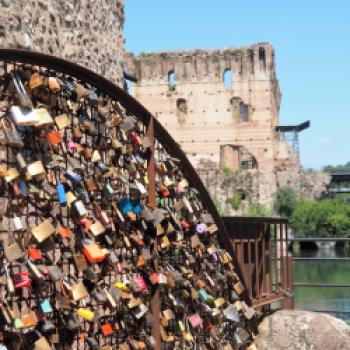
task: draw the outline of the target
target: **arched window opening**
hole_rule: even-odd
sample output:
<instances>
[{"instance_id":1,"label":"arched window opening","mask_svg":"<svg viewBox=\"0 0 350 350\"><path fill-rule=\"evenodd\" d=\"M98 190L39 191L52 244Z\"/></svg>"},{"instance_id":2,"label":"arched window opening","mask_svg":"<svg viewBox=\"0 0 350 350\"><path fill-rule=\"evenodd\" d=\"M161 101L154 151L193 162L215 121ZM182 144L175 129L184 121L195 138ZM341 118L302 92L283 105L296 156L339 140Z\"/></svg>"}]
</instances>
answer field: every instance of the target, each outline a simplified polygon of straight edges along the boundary
<instances>
[{"instance_id":1,"label":"arched window opening","mask_svg":"<svg viewBox=\"0 0 350 350\"><path fill-rule=\"evenodd\" d=\"M259 61L260 69L266 71L266 54L265 49L260 47L259 50Z\"/></svg>"},{"instance_id":2,"label":"arched window opening","mask_svg":"<svg viewBox=\"0 0 350 350\"><path fill-rule=\"evenodd\" d=\"M187 113L187 101L184 99L181 98L177 99L177 109L178 111L183 113Z\"/></svg>"},{"instance_id":3,"label":"arched window opening","mask_svg":"<svg viewBox=\"0 0 350 350\"><path fill-rule=\"evenodd\" d=\"M130 80L126 79L124 79L125 89L129 94L132 94L132 82Z\"/></svg>"},{"instance_id":4,"label":"arched window opening","mask_svg":"<svg viewBox=\"0 0 350 350\"><path fill-rule=\"evenodd\" d=\"M178 98L176 102L177 111L177 115L179 123L181 124L185 122L186 116L188 111L187 102L185 99L181 98Z\"/></svg>"},{"instance_id":5,"label":"arched window opening","mask_svg":"<svg viewBox=\"0 0 350 350\"><path fill-rule=\"evenodd\" d=\"M249 120L249 116L248 105L247 105L242 102L240 102L240 121L243 122L248 122Z\"/></svg>"},{"instance_id":6,"label":"arched window opening","mask_svg":"<svg viewBox=\"0 0 350 350\"><path fill-rule=\"evenodd\" d=\"M230 89L232 89L233 85L233 73L231 69L226 69L224 72L223 79L225 88Z\"/></svg>"},{"instance_id":7,"label":"arched window opening","mask_svg":"<svg viewBox=\"0 0 350 350\"><path fill-rule=\"evenodd\" d=\"M169 91L175 91L176 89L176 79L175 72L173 71L169 71L168 76L168 87Z\"/></svg>"}]
</instances>

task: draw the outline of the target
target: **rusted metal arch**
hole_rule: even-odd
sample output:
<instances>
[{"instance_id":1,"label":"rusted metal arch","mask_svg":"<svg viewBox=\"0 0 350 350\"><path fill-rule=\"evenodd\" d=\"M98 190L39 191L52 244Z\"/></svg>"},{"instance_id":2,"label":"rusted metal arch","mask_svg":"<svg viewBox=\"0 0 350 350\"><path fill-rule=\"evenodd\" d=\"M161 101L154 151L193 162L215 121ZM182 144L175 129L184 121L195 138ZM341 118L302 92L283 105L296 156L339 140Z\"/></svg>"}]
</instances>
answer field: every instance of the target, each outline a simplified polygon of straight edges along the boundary
<instances>
[{"instance_id":1,"label":"rusted metal arch","mask_svg":"<svg viewBox=\"0 0 350 350\"><path fill-rule=\"evenodd\" d=\"M135 99L111 81L103 77L84 67L61 58L32 51L16 49L12 49L0 48L0 61L11 63L17 62L45 67L76 78L98 89L120 102L123 107L130 112L137 118L146 125L148 125L153 115ZM184 153L177 142L170 135L164 127L159 122L154 117L154 136L163 146L170 156L180 159L180 169L191 185L199 191L201 199L212 216L219 229L219 234L218 236L220 244L231 254L236 271L243 284L244 282L243 276L241 272L228 234L225 226L219 215L213 202L209 194L197 173ZM249 303L248 292L245 290L242 296L245 301Z\"/></svg>"}]
</instances>

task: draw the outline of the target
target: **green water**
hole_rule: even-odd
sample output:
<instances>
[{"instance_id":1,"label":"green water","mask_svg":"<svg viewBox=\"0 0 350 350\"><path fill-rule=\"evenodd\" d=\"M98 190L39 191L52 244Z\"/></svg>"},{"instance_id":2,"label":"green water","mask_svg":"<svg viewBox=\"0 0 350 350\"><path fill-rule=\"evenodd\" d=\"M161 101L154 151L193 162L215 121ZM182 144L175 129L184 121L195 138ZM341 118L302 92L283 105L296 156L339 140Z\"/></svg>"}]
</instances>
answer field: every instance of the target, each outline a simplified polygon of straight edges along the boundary
<instances>
[{"instance_id":1,"label":"green water","mask_svg":"<svg viewBox=\"0 0 350 350\"><path fill-rule=\"evenodd\" d=\"M304 309L328 311L334 311L334 313L329 313L335 316L341 318L350 324L350 288L323 288L295 287L295 308ZM345 284L350 284L350 261L294 261L294 281L305 283L322 283ZM298 253L294 253L295 256L310 257L350 257L350 250L345 248L339 249L335 249L326 250L322 249L317 251L311 250L302 250Z\"/></svg>"}]
</instances>

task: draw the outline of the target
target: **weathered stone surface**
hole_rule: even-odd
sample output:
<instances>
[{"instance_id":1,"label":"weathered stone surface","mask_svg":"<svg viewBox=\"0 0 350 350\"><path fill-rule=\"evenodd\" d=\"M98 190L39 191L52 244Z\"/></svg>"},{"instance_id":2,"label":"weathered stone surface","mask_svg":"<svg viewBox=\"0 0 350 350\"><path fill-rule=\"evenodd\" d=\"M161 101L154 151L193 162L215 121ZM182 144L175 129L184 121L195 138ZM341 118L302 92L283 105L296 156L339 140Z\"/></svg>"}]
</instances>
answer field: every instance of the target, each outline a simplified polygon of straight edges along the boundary
<instances>
[{"instance_id":1,"label":"weathered stone surface","mask_svg":"<svg viewBox=\"0 0 350 350\"><path fill-rule=\"evenodd\" d=\"M0 0L0 47L24 48L59 56L80 64L93 70L122 85L122 71L124 63L124 38L123 34L124 14L124 0L101 0L97 1L85 0L32 0L28 1L18 0Z\"/></svg>"},{"instance_id":2,"label":"weathered stone surface","mask_svg":"<svg viewBox=\"0 0 350 350\"><path fill-rule=\"evenodd\" d=\"M256 339L255 343L258 350L350 350L350 327L344 321L325 314L294 310L295 311L283 310L275 313L265 318L259 326L259 334Z\"/></svg>"},{"instance_id":3,"label":"weathered stone surface","mask_svg":"<svg viewBox=\"0 0 350 350\"><path fill-rule=\"evenodd\" d=\"M130 53L126 54L127 71L137 76L138 82L132 85L132 94L144 105L150 109L178 142L198 171L204 174L203 179L205 183L218 184L210 191L216 199L226 206L227 187L221 188L220 181L216 181L219 167L238 170L244 162L249 169L246 176L253 181L243 181L242 186L251 185L250 187L236 187L231 190L241 189L245 191L245 204L262 203L272 209L274 194L279 186L290 185L303 197L305 184L309 183L307 174L302 170L295 152L276 129L279 124L280 91L275 68L275 56L273 46L267 43L261 43L243 48L228 48L217 50L200 50L142 53L136 57ZM315 198L325 187L313 191L312 185L307 192L307 198ZM232 85L225 84L224 77L227 72L232 72ZM209 162L215 165L210 174L201 164ZM169 82L175 82L174 86L169 90ZM175 81L169 81L169 76L173 77ZM236 214L228 208L229 214Z\"/></svg>"}]
</instances>

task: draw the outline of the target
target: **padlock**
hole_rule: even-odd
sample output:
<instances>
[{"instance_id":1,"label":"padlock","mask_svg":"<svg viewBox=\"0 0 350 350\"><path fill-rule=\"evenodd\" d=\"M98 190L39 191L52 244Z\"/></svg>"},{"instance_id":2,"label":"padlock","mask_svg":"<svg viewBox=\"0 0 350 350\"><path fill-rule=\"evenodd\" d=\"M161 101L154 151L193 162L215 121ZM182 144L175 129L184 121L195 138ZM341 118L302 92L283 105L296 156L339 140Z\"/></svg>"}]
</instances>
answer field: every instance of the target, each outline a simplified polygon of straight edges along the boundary
<instances>
[{"instance_id":1,"label":"padlock","mask_svg":"<svg viewBox=\"0 0 350 350\"><path fill-rule=\"evenodd\" d=\"M94 313L94 312L86 308L78 308L77 311L77 315L82 318L90 322L94 321L95 314Z\"/></svg>"},{"instance_id":2,"label":"padlock","mask_svg":"<svg viewBox=\"0 0 350 350\"><path fill-rule=\"evenodd\" d=\"M27 166L27 165L21 152L18 152L16 155L16 159L19 166L21 170L24 170Z\"/></svg>"},{"instance_id":3,"label":"padlock","mask_svg":"<svg viewBox=\"0 0 350 350\"><path fill-rule=\"evenodd\" d=\"M59 182L56 186L56 190L58 198L60 204L63 205L67 204L67 198L65 190L64 185L60 183Z\"/></svg>"},{"instance_id":4,"label":"padlock","mask_svg":"<svg viewBox=\"0 0 350 350\"><path fill-rule=\"evenodd\" d=\"M39 225L31 229L33 235L38 242L41 243L55 233L56 231L55 227L54 227L49 219L46 219Z\"/></svg>"},{"instance_id":5,"label":"padlock","mask_svg":"<svg viewBox=\"0 0 350 350\"><path fill-rule=\"evenodd\" d=\"M87 290L85 286L82 282L78 281L73 282L75 283L70 284L67 280L68 279L64 279L63 282L64 287L66 288L71 295L74 301L76 302L83 299L87 298L89 295Z\"/></svg>"},{"instance_id":6,"label":"padlock","mask_svg":"<svg viewBox=\"0 0 350 350\"><path fill-rule=\"evenodd\" d=\"M51 146L56 146L62 143L62 139L60 134L59 131L55 130L51 130L53 131L48 132L47 136L48 138L48 140Z\"/></svg>"},{"instance_id":7,"label":"padlock","mask_svg":"<svg viewBox=\"0 0 350 350\"><path fill-rule=\"evenodd\" d=\"M31 260L26 259L26 262L31 273L34 277L35 279L39 280L43 280L44 278L43 274L41 273L35 264L30 261Z\"/></svg>"},{"instance_id":8,"label":"padlock","mask_svg":"<svg viewBox=\"0 0 350 350\"><path fill-rule=\"evenodd\" d=\"M53 91L53 92L57 92L60 91L60 84L57 78L55 77L49 77L48 80L48 85L49 89Z\"/></svg>"},{"instance_id":9,"label":"padlock","mask_svg":"<svg viewBox=\"0 0 350 350\"><path fill-rule=\"evenodd\" d=\"M15 289L14 282L11 277L10 272L8 268L8 264L6 263L4 266L5 271L6 275L6 280L7 290L10 295L13 295L15 293Z\"/></svg>"},{"instance_id":10,"label":"padlock","mask_svg":"<svg viewBox=\"0 0 350 350\"><path fill-rule=\"evenodd\" d=\"M45 299L40 301L40 308L42 312L46 314L51 313L54 311L48 299Z\"/></svg>"},{"instance_id":11,"label":"padlock","mask_svg":"<svg viewBox=\"0 0 350 350\"><path fill-rule=\"evenodd\" d=\"M20 78L17 73L11 73L12 82L13 82L16 91L16 95L19 103L21 107L29 110L33 109L33 104L29 96L26 91Z\"/></svg>"},{"instance_id":12,"label":"padlock","mask_svg":"<svg viewBox=\"0 0 350 350\"><path fill-rule=\"evenodd\" d=\"M10 116L13 122L18 126L36 126L39 122L40 121L39 116L36 110L35 109L27 110L22 110L20 107L16 106L12 106L10 109Z\"/></svg>"},{"instance_id":13,"label":"padlock","mask_svg":"<svg viewBox=\"0 0 350 350\"><path fill-rule=\"evenodd\" d=\"M101 326L101 331L104 336L108 336L113 334L113 332L114 332L111 324L110 323L106 323L102 325Z\"/></svg>"},{"instance_id":14,"label":"padlock","mask_svg":"<svg viewBox=\"0 0 350 350\"><path fill-rule=\"evenodd\" d=\"M11 242L10 245L4 245L4 254L8 262L13 262L22 258L23 257L23 253L20 247L17 242L16 243L11 233L9 233L9 237Z\"/></svg>"},{"instance_id":15,"label":"padlock","mask_svg":"<svg viewBox=\"0 0 350 350\"><path fill-rule=\"evenodd\" d=\"M42 86L44 83L44 81L41 75L37 73L33 73L35 74L32 74L28 84L30 89L33 90L40 86Z\"/></svg>"},{"instance_id":16,"label":"padlock","mask_svg":"<svg viewBox=\"0 0 350 350\"><path fill-rule=\"evenodd\" d=\"M29 273L25 271L14 275L13 278L13 282L15 290L16 289L30 287L32 283L31 278L30 280Z\"/></svg>"},{"instance_id":17,"label":"padlock","mask_svg":"<svg viewBox=\"0 0 350 350\"><path fill-rule=\"evenodd\" d=\"M1 126L4 133L6 139L5 144L7 144L10 146L19 148L23 148L24 146L23 140L13 124L8 118L3 118L1 122Z\"/></svg>"},{"instance_id":18,"label":"padlock","mask_svg":"<svg viewBox=\"0 0 350 350\"><path fill-rule=\"evenodd\" d=\"M59 130L67 128L71 125L71 121L67 114L62 114L55 117L55 122Z\"/></svg>"},{"instance_id":19,"label":"padlock","mask_svg":"<svg viewBox=\"0 0 350 350\"><path fill-rule=\"evenodd\" d=\"M28 246L28 255L31 259L35 261L40 260L42 260L42 254L40 250L40 249L30 246L29 248Z\"/></svg>"},{"instance_id":20,"label":"padlock","mask_svg":"<svg viewBox=\"0 0 350 350\"><path fill-rule=\"evenodd\" d=\"M90 242L86 242L88 243L84 244L84 248L83 251L85 256L90 263L95 263L102 262L105 258L106 254L105 250L100 248L96 243Z\"/></svg>"},{"instance_id":21,"label":"padlock","mask_svg":"<svg viewBox=\"0 0 350 350\"><path fill-rule=\"evenodd\" d=\"M73 203L73 208L74 208L76 213L81 217L87 216L88 212L84 205L82 201L78 200Z\"/></svg>"}]
</instances>

